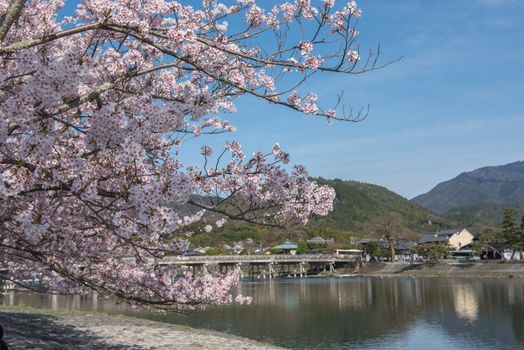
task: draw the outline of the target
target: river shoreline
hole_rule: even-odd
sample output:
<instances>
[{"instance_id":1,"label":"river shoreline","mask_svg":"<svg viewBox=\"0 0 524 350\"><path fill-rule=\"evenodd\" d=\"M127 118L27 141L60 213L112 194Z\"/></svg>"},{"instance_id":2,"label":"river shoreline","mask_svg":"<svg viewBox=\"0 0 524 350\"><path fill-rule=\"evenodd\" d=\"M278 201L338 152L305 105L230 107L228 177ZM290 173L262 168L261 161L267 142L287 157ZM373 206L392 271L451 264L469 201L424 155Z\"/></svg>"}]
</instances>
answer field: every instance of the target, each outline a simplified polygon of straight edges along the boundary
<instances>
[{"instance_id":1,"label":"river shoreline","mask_svg":"<svg viewBox=\"0 0 524 350\"><path fill-rule=\"evenodd\" d=\"M0 323L4 329L4 340L11 349L109 349L113 350L150 349L205 350L205 349L270 350L283 349L278 347L229 334L179 325L120 315L109 315L104 313L25 308L0 306Z\"/></svg>"},{"instance_id":2,"label":"river shoreline","mask_svg":"<svg viewBox=\"0 0 524 350\"><path fill-rule=\"evenodd\" d=\"M359 270L355 272L355 275L360 276L392 277L396 276L415 277L450 277L473 278L524 278L524 263L485 262L467 262L454 261L450 262L440 262L435 264L402 262L388 263L368 263L362 266Z\"/></svg>"}]
</instances>

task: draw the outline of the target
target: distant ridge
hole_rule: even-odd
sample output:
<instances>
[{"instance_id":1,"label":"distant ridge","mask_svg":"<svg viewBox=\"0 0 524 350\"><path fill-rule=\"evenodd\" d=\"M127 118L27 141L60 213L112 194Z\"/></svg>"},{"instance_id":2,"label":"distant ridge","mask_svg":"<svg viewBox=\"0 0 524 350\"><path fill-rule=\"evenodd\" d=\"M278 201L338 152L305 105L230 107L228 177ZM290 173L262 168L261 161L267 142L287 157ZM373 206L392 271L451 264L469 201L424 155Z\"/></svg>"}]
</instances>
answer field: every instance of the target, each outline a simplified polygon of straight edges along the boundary
<instances>
[{"instance_id":1,"label":"distant ridge","mask_svg":"<svg viewBox=\"0 0 524 350\"><path fill-rule=\"evenodd\" d=\"M497 225L501 222L503 209L507 207L524 208L524 161L518 161L504 165L483 167L469 172L465 172L450 180L440 183L427 193L414 197L412 201L436 213L447 216L461 224L470 225L477 223L492 225Z\"/></svg>"}]
</instances>

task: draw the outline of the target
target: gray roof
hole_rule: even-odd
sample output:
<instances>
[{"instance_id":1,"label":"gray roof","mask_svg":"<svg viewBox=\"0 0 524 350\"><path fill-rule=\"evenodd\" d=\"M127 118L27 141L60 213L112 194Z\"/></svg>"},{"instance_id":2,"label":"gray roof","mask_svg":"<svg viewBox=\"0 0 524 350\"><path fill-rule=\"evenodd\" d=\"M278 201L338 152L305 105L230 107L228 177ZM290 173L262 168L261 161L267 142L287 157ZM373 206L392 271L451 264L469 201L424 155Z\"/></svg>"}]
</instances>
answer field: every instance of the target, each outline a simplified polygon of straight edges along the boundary
<instances>
[{"instance_id":1,"label":"gray roof","mask_svg":"<svg viewBox=\"0 0 524 350\"><path fill-rule=\"evenodd\" d=\"M395 247L396 249L401 250L408 250L414 247L415 243L416 242L398 242Z\"/></svg>"},{"instance_id":2,"label":"gray roof","mask_svg":"<svg viewBox=\"0 0 524 350\"><path fill-rule=\"evenodd\" d=\"M499 251L503 251L507 249L510 249L510 247L504 243L500 243L496 242L495 243L491 243L490 246L494 249Z\"/></svg>"},{"instance_id":3,"label":"gray roof","mask_svg":"<svg viewBox=\"0 0 524 350\"><path fill-rule=\"evenodd\" d=\"M442 236L450 236L457 233L461 231L463 229L455 228L451 228L453 229L448 229L439 231L437 234L437 235Z\"/></svg>"},{"instance_id":4,"label":"gray roof","mask_svg":"<svg viewBox=\"0 0 524 350\"><path fill-rule=\"evenodd\" d=\"M307 240L307 243L312 244L325 244L334 243L334 240L332 239L325 239L319 236Z\"/></svg>"},{"instance_id":5,"label":"gray roof","mask_svg":"<svg viewBox=\"0 0 524 350\"><path fill-rule=\"evenodd\" d=\"M443 235L431 234L425 234L419 239L418 243L420 244L429 243L438 243L445 242L448 240L448 236Z\"/></svg>"}]
</instances>

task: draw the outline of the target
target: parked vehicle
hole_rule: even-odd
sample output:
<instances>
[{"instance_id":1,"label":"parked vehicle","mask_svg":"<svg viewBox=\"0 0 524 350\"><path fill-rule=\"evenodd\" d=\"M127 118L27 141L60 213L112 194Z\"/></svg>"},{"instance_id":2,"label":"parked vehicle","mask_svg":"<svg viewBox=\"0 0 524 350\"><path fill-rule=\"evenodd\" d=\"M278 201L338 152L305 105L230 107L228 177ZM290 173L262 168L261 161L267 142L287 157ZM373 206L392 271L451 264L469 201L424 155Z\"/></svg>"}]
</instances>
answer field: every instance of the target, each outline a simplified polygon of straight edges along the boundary
<instances>
[{"instance_id":1,"label":"parked vehicle","mask_svg":"<svg viewBox=\"0 0 524 350\"><path fill-rule=\"evenodd\" d=\"M466 260L471 261L479 261L481 260L474 250L458 250L456 251L449 251L447 258L450 259Z\"/></svg>"}]
</instances>

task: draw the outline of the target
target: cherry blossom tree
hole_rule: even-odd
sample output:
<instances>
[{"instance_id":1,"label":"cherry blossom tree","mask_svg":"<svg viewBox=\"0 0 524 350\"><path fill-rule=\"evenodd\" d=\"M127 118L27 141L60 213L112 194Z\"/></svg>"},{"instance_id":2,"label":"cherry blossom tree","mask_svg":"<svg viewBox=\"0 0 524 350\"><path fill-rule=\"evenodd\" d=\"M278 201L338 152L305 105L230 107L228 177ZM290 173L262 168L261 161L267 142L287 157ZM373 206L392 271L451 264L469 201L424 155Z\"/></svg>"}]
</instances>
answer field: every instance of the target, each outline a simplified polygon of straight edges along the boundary
<instances>
[{"instance_id":1,"label":"cherry blossom tree","mask_svg":"<svg viewBox=\"0 0 524 350\"><path fill-rule=\"evenodd\" d=\"M277 143L270 151L247 156L236 141L227 142L222 149L212 149L205 140L215 134L235 131L235 127L223 117L235 111L234 100L243 95L253 95L262 101L328 120L356 121L365 117L366 109L355 113L338 105L323 109L313 92L300 92L303 82L319 72L357 74L376 68L376 54L362 60L356 41L358 33L354 26L362 14L353 1L336 8L333 0L284 2L267 9L251 0L221 2L206 0L194 7L167 0L81 0L71 16L60 16L63 0L0 0L0 263L10 271L2 277L23 285L36 279L51 291L61 293L82 293L92 290L156 309L185 311L233 301L229 292L239 275L199 276L188 274L174 281L175 269L159 264L166 255L181 254L187 247L186 238L196 226L207 232L231 219L267 225L306 223L311 214L326 215L332 208L334 190L311 181L302 165L288 168L289 156ZM191 138L202 143L200 168L180 163L183 142ZM200 209L195 213L183 216L177 208L188 203ZM206 211L215 212L222 218L216 223L202 222ZM248 300L239 295L237 302Z\"/></svg>"}]
</instances>

